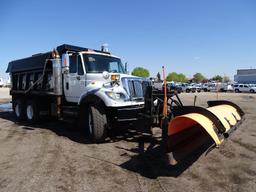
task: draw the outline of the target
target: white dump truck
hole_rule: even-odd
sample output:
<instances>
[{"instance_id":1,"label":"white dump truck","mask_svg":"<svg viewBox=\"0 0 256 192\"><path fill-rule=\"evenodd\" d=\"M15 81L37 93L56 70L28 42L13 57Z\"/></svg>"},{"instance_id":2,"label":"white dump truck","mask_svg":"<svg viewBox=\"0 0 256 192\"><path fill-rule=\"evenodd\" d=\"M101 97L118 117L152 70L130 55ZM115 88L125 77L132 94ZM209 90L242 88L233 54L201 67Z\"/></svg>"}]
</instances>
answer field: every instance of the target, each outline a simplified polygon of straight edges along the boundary
<instances>
[{"instance_id":1,"label":"white dump truck","mask_svg":"<svg viewBox=\"0 0 256 192\"><path fill-rule=\"evenodd\" d=\"M128 123L137 120L138 115L144 107L144 95L145 87L149 82L148 80L126 74L126 72L120 58L115 56L108 52L104 46L100 50L96 50L64 44L49 52L37 54L30 57L10 62L7 71L11 77L11 91L13 108L17 119L32 122L37 122L42 114L48 114L59 118L72 117L78 118L80 126L84 126L88 135L95 141L98 142L105 140L107 130L122 123Z\"/></svg>"},{"instance_id":2,"label":"white dump truck","mask_svg":"<svg viewBox=\"0 0 256 192\"><path fill-rule=\"evenodd\" d=\"M208 108L199 107L194 105L188 106L184 106L179 97L176 90L167 90L166 85L166 80L164 80L164 85L162 90L153 89L150 81L143 78L127 75L120 59L106 51L103 46L101 51L64 44L49 52L10 62L6 71L11 75L11 86L10 93L12 96L13 109L17 120L25 120L30 122L34 122L38 121L41 115L48 115L56 117L59 119L70 118L76 118L79 125L88 136L95 142L101 142L105 140L108 130L117 126L126 125L132 122L142 122L141 129L150 133L150 126L160 126L162 129L162 140L161 145L170 158L172 163L179 161L180 156L178 150L184 154L184 147L192 152L192 143L198 143L198 138L207 138L211 145L219 147L223 142L243 121L244 117L244 113L241 108L232 102L219 100L215 101L208 101Z\"/></svg>"}]
</instances>

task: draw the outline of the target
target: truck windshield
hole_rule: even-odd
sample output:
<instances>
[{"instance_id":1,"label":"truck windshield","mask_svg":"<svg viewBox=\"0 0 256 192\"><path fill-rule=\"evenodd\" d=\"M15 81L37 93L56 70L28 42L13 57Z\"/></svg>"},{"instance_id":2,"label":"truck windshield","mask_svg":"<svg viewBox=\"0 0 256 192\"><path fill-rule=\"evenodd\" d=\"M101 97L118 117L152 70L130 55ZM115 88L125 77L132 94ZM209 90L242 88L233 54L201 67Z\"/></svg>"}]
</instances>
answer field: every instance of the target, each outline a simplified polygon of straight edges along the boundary
<instances>
[{"instance_id":1,"label":"truck windshield","mask_svg":"<svg viewBox=\"0 0 256 192\"><path fill-rule=\"evenodd\" d=\"M108 56L92 54L83 54L83 56L85 64L86 72L89 73L100 73L106 71L116 73L125 73L123 66L120 59L118 58Z\"/></svg>"}]
</instances>

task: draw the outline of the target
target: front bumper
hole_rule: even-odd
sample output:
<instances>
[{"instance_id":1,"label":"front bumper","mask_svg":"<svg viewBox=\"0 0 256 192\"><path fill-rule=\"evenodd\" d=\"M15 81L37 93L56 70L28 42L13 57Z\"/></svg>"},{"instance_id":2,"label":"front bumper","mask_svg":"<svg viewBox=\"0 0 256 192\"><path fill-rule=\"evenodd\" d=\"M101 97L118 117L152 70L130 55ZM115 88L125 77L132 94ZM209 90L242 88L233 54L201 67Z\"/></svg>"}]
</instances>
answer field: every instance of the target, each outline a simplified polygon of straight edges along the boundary
<instances>
[{"instance_id":1,"label":"front bumper","mask_svg":"<svg viewBox=\"0 0 256 192\"><path fill-rule=\"evenodd\" d=\"M121 122L127 123L136 121L141 117L140 113L141 115L144 111L144 105L136 105L138 106L120 107L110 107L108 108L108 112L109 120L113 123L123 123Z\"/></svg>"}]
</instances>

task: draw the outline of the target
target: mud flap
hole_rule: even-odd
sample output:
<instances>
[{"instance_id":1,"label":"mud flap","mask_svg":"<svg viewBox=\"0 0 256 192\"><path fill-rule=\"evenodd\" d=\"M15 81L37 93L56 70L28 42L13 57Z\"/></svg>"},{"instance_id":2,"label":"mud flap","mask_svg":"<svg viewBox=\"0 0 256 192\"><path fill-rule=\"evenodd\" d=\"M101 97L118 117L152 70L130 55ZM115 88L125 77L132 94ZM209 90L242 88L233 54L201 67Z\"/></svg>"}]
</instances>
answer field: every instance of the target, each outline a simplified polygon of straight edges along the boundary
<instances>
[{"instance_id":1,"label":"mud flap","mask_svg":"<svg viewBox=\"0 0 256 192\"><path fill-rule=\"evenodd\" d=\"M234 130L239 126L243 119L244 113L238 106L231 102L227 101L208 101L209 108L206 108L191 106L178 107L173 109L173 115L176 117L169 123L168 130L168 151L172 152L178 149L180 146L189 145L200 137L200 133L202 133L210 138L214 143L217 147L221 145L226 137Z\"/></svg>"}]
</instances>

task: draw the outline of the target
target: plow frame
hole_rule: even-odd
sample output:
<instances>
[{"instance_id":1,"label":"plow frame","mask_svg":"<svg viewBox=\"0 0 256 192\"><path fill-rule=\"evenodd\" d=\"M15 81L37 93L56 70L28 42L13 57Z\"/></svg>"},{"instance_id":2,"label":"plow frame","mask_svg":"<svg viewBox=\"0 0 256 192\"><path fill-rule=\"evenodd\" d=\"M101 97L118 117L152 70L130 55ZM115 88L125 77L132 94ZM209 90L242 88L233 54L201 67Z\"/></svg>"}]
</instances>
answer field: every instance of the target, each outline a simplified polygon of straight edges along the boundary
<instances>
[{"instance_id":1,"label":"plow frame","mask_svg":"<svg viewBox=\"0 0 256 192\"><path fill-rule=\"evenodd\" d=\"M162 137L161 147L166 154L171 158L168 159L173 159L171 146L170 148L169 144L169 140L168 127L171 121L176 117L192 113L195 113L206 117L212 122L214 131L221 143L224 139L228 138L231 133L238 128L245 118L244 116L245 114L242 109L231 101L221 100L211 100L207 102L208 107L212 107L220 105L228 105L234 108L237 112L240 115L241 119L237 120L237 118L232 114L237 121L235 125L231 126L231 125L227 119L225 119L231 127L228 131L219 118L212 112L206 108L201 107L192 105L190 106L184 106L176 91L167 91L166 94L160 90L154 90L151 86L147 86L145 94L145 109L143 114L140 114L145 118L150 119L152 126L160 127L162 129L162 133L161 137ZM165 116L162 112L165 96L167 101L166 103L167 107L167 115ZM219 147L219 143L214 142L214 147Z\"/></svg>"}]
</instances>

